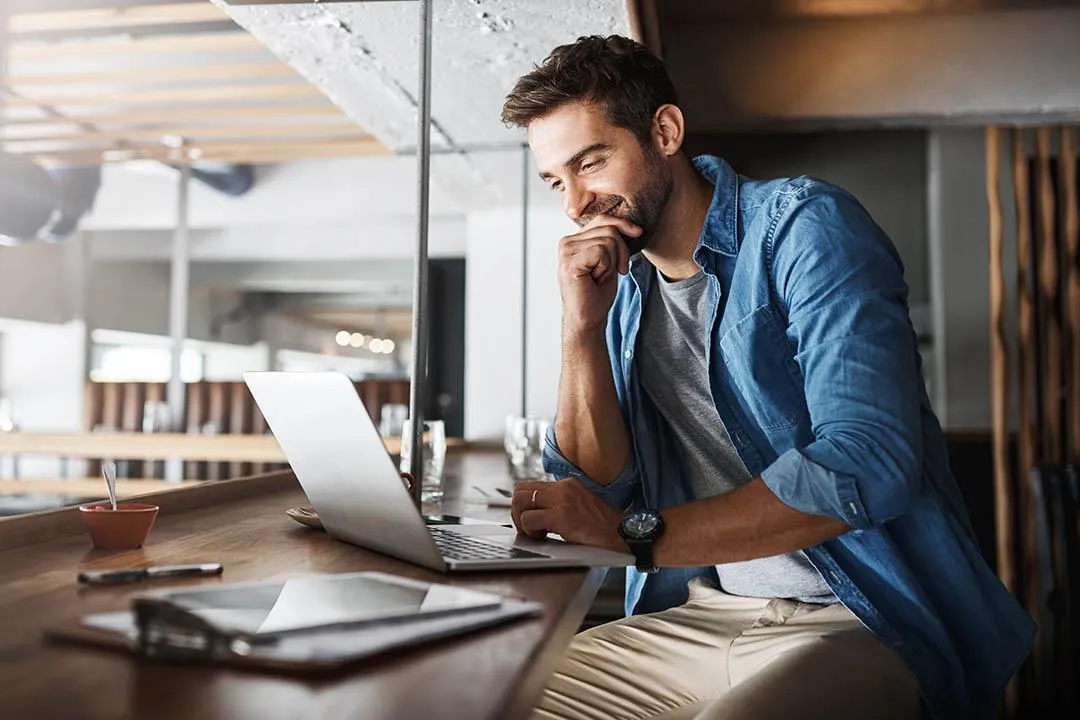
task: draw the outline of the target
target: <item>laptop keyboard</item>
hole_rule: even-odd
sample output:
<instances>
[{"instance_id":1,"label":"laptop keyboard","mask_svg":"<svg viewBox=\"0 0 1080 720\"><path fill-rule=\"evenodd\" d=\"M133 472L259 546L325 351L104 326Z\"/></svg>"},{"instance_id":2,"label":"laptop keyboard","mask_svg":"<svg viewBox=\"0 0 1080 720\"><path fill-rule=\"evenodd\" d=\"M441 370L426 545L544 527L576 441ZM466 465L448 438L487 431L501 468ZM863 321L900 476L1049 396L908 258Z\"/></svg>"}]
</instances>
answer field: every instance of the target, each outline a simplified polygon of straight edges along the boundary
<instances>
[{"instance_id":1,"label":"laptop keyboard","mask_svg":"<svg viewBox=\"0 0 1080 720\"><path fill-rule=\"evenodd\" d=\"M445 530L439 527L428 527L430 532L436 544L444 558L458 560L507 560L529 558L545 558L549 556L489 541L473 536L468 536Z\"/></svg>"}]
</instances>

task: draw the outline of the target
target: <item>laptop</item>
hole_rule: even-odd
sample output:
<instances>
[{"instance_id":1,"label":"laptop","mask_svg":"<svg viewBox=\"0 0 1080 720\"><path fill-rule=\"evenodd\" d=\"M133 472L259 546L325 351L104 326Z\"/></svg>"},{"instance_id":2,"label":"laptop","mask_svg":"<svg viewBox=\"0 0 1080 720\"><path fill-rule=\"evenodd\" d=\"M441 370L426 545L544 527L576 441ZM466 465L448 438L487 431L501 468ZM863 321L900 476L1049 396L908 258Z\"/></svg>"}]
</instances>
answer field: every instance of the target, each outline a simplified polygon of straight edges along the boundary
<instances>
[{"instance_id":1,"label":"laptop","mask_svg":"<svg viewBox=\"0 0 1080 720\"><path fill-rule=\"evenodd\" d=\"M518 534L515 528L496 524L428 525L416 507L376 427L349 377L335 372L247 372L243 378L327 532L340 540L442 572L569 567L623 567L633 564L633 556L551 538L539 540Z\"/></svg>"}]
</instances>

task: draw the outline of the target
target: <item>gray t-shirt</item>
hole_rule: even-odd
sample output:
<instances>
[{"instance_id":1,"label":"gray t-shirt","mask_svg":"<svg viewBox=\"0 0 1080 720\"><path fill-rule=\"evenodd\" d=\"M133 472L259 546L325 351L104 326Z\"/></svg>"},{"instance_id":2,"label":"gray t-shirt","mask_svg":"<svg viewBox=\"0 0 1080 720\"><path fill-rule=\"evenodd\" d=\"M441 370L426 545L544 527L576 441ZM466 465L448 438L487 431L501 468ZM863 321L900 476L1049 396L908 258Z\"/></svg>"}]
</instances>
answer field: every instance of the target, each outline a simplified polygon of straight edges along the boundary
<instances>
[{"instance_id":1,"label":"gray t-shirt","mask_svg":"<svg viewBox=\"0 0 1080 720\"><path fill-rule=\"evenodd\" d=\"M710 310L708 289L711 277L703 272L682 281L668 282L658 271L643 314L636 355L642 386L682 446L684 462L697 500L733 491L752 479L733 444L713 401L706 358L706 343L711 341L713 314ZM716 565L722 590L733 595L769 598L790 598L806 602L832 603L838 600L802 551L755 560Z\"/></svg>"}]
</instances>

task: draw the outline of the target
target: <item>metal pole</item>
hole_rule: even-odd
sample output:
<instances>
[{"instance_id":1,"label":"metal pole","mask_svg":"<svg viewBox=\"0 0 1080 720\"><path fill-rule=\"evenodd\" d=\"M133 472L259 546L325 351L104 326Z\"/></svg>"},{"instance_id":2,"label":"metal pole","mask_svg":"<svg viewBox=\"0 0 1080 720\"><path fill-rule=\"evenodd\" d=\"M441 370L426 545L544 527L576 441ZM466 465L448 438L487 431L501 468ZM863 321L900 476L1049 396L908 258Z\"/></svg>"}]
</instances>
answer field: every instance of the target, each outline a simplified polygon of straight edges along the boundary
<instances>
[{"instance_id":1,"label":"metal pole","mask_svg":"<svg viewBox=\"0 0 1080 720\"><path fill-rule=\"evenodd\" d=\"M422 452L423 444L423 402L425 397L427 368L428 256L431 112L430 104L431 86L430 79L431 57L432 0L421 0L420 58L420 98L418 124L418 151L417 158L418 186L417 215L418 223L414 267L410 403L411 437L402 439L410 446L410 471L414 479L412 495L417 508L421 506L424 469Z\"/></svg>"},{"instance_id":2,"label":"metal pole","mask_svg":"<svg viewBox=\"0 0 1080 720\"><path fill-rule=\"evenodd\" d=\"M190 163L186 155L179 168L177 207L177 219L174 233L170 273L169 329L171 338L171 353L170 374L167 389L167 401L170 419L170 429L174 432L181 431L184 417L185 389L181 375L181 359L188 325L189 283L189 196L191 172ZM166 460L165 470L166 480L178 481L182 479L183 461L177 457Z\"/></svg>"},{"instance_id":3,"label":"metal pole","mask_svg":"<svg viewBox=\"0 0 1080 720\"><path fill-rule=\"evenodd\" d=\"M528 263L529 259L528 226L529 184L530 161L528 145L522 145L522 189L521 193L522 209L521 227L522 239L522 300L521 333L521 400L520 413L522 417L528 417L527 383L528 353L527 341L528 337Z\"/></svg>"}]
</instances>

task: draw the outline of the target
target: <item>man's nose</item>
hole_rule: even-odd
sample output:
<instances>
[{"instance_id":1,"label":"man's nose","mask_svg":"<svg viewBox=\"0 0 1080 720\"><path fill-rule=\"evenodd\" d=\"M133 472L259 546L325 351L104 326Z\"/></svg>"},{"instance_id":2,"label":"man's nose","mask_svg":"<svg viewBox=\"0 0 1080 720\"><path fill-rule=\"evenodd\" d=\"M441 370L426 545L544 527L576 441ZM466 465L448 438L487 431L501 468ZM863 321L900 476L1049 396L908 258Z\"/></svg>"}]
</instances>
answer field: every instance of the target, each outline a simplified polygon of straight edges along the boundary
<instances>
[{"instance_id":1,"label":"man's nose","mask_svg":"<svg viewBox=\"0 0 1080 720\"><path fill-rule=\"evenodd\" d=\"M564 211L569 218L576 222L581 220L586 210L595 199L595 195L580 185L575 183L566 183L563 199Z\"/></svg>"}]
</instances>

